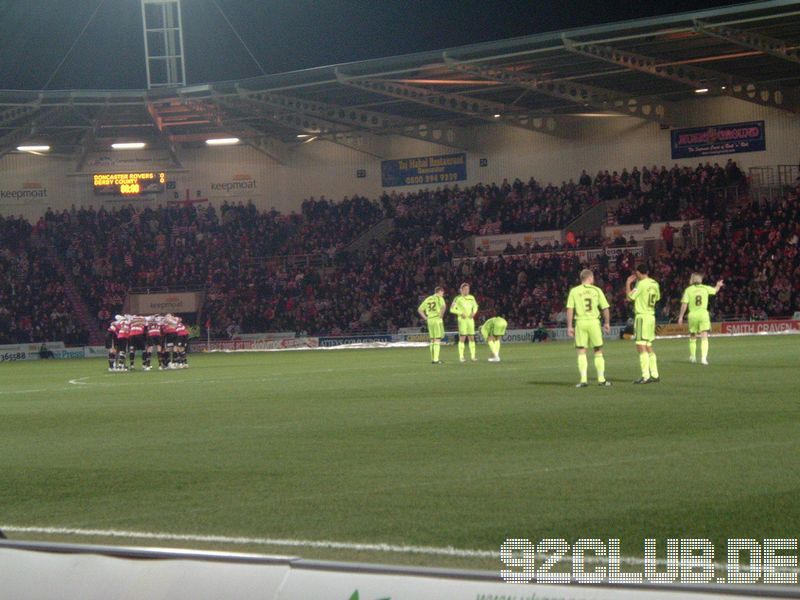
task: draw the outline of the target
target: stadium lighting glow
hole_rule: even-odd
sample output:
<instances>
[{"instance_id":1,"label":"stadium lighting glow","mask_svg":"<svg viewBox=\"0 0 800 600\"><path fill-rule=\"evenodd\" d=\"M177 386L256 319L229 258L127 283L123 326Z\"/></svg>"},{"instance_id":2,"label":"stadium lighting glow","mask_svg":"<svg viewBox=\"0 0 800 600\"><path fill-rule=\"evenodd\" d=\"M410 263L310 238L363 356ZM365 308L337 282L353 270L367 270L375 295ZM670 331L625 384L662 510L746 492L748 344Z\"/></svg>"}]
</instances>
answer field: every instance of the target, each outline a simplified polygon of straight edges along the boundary
<instances>
[{"instance_id":1,"label":"stadium lighting glow","mask_svg":"<svg viewBox=\"0 0 800 600\"><path fill-rule=\"evenodd\" d=\"M240 139L235 137L230 138L222 138L210 139L206 140L206 144L211 146L222 145L234 145L239 143Z\"/></svg>"},{"instance_id":2,"label":"stadium lighting glow","mask_svg":"<svg viewBox=\"0 0 800 600\"><path fill-rule=\"evenodd\" d=\"M699 89L695 89L695 93L699 94L703 94L708 92L710 90L707 88L697 88Z\"/></svg>"},{"instance_id":3,"label":"stadium lighting glow","mask_svg":"<svg viewBox=\"0 0 800 600\"><path fill-rule=\"evenodd\" d=\"M492 116L496 119L497 119L501 118L501 114L495 114Z\"/></svg>"},{"instance_id":4,"label":"stadium lighting glow","mask_svg":"<svg viewBox=\"0 0 800 600\"><path fill-rule=\"evenodd\" d=\"M118 143L114 143L111 145L113 149L119 150L132 149L142 149L147 145L143 142L120 142Z\"/></svg>"},{"instance_id":5,"label":"stadium lighting glow","mask_svg":"<svg viewBox=\"0 0 800 600\"><path fill-rule=\"evenodd\" d=\"M311 137L311 135L309 134L297 134L296 138L303 139Z\"/></svg>"},{"instance_id":6,"label":"stadium lighting glow","mask_svg":"<svg viewBox=\"0 0 800 600\"><path fill-rule=\"evenodd\" d=\"M50 150L50 145L21 145L17 147L17 151L26 152L46 152Z\"/></svg>"}]
</instances>

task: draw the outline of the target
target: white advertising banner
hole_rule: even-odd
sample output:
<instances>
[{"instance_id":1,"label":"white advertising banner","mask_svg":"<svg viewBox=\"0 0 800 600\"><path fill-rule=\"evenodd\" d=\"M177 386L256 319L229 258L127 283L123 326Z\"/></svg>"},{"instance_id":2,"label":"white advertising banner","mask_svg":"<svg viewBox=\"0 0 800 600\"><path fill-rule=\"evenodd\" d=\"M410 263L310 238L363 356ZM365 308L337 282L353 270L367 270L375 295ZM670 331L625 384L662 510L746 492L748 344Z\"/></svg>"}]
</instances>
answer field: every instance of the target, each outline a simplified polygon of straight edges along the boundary
<instances>
[{"instance_id":1,"label":"white advertising banner","mask_svg":"<svg viewBox=\"0 0 800 600\"><path fill-rule=\"evenodd\" d=\"M509 243L515 247L519 244L525 245L537 243L541 245L551 244L556 241L562 243L562 230L551 230L549 231L542 231L522 233L515 233L481 236L472 236L466 240L466 246L474 254L479 247L483 252L490 254L502 253Z\"/></svg>"},{"instance_id":2,"label":"white advertising banner","mask_svg":"<svg viewBox=\"0 0 800 600\"><path fill-rule=\"evenodd\" d=\"M170 313L175 314L197 312L200 308L202 292L182 292L180 293L171 293L129 294L130 312L133 314L145 315Z\"/></svg>"},{"instance_id":3,"label":"white advertising banner","mask_svg":"<svg viewBox=\"0 0 800 600\"><path fill-rule=\"evenodd\" d=\"M632 235L637 242L657 240L661 240L663 232L668 222L657 222L651 224L649 228L645 228L642 224L620 225L603 225L603 234L606 239L614 239L620 237L624 237L627 241ZM669 225L676 229L674 235L676 239L681 235L680 231L684 224L688 223L692 229L692 232L701 231L704 223L702 219L686 221L670 221Z\"/></svg>"}]
</instances>

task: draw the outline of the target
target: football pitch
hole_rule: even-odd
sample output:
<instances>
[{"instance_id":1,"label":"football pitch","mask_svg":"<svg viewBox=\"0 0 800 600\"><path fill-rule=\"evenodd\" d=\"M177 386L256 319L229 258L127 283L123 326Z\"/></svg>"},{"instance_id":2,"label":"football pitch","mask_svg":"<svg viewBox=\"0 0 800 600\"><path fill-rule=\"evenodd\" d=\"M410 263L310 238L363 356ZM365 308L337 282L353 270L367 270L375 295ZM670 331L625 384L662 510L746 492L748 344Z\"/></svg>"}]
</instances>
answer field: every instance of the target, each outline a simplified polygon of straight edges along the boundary
<instances>
[{"instance_id":1,"label":"football pitch","mask_svg":"<svg viewBox=\"0 0 800 600\"><path fill-rule=\"evenodd\" d=\"M427 348L316 351L191 355L189 370L108 374L101 360L36 361L0 365L0 526L9 538L248 551L317 558L499 569L498 550L505 538L620 538L623 556L642 557L644 538L658 538L662 554L666 538L710 538L719 549L727 538L800 538L800 449L799 336L712 338L709 368L688 363L686 340L657 341L661 383L643 386L630 384L639 374L633 342L614 341L606 346L606 372L614 387L576 389L577 373L574 349L567 343L503 344L501 364L487 363L487 347L479 346L480 363L459 364L455 347L442 348L443 365L431 365Z\"/></svg>"}]
</instances>

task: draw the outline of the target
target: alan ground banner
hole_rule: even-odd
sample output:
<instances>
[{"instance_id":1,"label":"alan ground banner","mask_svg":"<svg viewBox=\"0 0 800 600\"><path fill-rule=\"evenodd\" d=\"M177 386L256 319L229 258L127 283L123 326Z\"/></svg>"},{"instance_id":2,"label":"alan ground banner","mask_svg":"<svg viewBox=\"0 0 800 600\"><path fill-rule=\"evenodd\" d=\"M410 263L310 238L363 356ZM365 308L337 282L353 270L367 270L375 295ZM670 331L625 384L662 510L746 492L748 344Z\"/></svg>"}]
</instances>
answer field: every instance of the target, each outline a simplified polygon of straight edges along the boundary
<instances>
[{"instance_id":1,"label":"alan ground banner","mask_svg":"<svg viewBox=\"0 0 800 600\"><path fill-rule=\"evenodd\" d=\"M467 180L466 159L466 152L453 154L382 161L381 165L382 181L382 187L394 187L410 185L443 184Z\"/></svg>"},{"instance_id":2,"label":"alan ground banner","mask_svg":"<svg viewBox=\"0 0 800 600\"><path fill-rule=\"evenodd\" d=\"M671 145L672 159L691 158L707 156L760 151L766 150L765 131L765 121L757 121L731 124L715 125L695 128L679 129L671 131Z\"/></svg>"}]
</instances>

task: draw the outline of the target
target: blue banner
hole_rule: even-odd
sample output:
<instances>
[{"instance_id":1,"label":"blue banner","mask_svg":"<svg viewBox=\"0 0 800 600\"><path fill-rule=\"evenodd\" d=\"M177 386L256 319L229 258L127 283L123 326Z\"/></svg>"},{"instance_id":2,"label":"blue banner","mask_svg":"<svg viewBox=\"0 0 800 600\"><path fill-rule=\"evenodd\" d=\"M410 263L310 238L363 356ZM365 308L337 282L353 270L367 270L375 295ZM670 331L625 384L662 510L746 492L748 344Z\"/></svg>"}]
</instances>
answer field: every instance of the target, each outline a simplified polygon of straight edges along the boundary
<instances>
[{"instance_id":1,"label":"blue banner","mask_svg":"<svg viewBox=\"0 0 800 600\"><path fill-rule=\"evenodd\" d=\"M765 122L762 121L717 125L696 128L678 129L671 131L671 143L672 159L689 158L707 156L759 151L766 151L765 130Z\"/></svg>"},{"instance_id":2,"label":"blue banner","mask_svg":"<svg viewBox=\"0 0 800 600\"><path fill-rule=\"evenodd\" d=\"M453 154L381 161L382 187L393 187L413 185L443 184L466 180L467 176L466 165L466 153Z\"/></svg>"}]
</instances>

